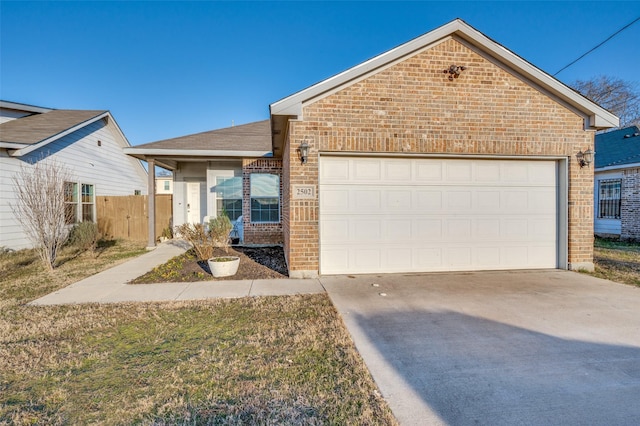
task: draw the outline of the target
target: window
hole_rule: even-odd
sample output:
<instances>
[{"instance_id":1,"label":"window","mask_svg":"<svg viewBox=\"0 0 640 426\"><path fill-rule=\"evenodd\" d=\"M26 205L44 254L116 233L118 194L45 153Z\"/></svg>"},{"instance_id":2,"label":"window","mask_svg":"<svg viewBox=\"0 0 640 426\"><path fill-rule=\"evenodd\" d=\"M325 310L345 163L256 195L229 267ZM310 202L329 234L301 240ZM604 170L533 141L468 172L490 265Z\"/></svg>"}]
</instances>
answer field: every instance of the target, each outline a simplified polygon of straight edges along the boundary
<instances>
[{"instance_id":1,"label":"window","mask_svg":"<svg viewBox=\"0 0 640 426\"><path fill-rule=\"evenodd\" d=\"M216 194L216 213L219 215L226 213L232 222L242 215L242 177L217 177L215 190Z\"/></svg>"},{"instance_id":2,"label":"window","mask_svg":"<svg viewBox=\"0 0 640 426\"><path fill-rule=\"evenodd\" d=\"M88 221L95 222L94 208L95 204L94 185L90 184L80 184L72 182L65 182L64 185L65 203L67 219L67 223L70 224L76 223L80 221Z\"/></svg>"},{"instance_id":3,"label":"window","mask_svg":"<svg viewBox=\"0 0 640 426\"><path fill-rule=\"evenodd\" d=\"M279 205L280 183L280 179L278 175L270 174L251 174L250 188L251 204L251 222L280 222L279 216L280 210Z\"/></svg>"},{"instance_id":4,"label":"window","mask_svg":"<svg viewBox=\"0 0 640 426\"><path fill-rule=\"evenodd\" d=\"M134 190L134 195L141 195L141 190Z\"/></svg>"},{"instance_id":5,"label":"window","mask_svg":"<svg viewBox=\"0 0 640 426\"><path fill-rule=\"evenodd\" d=\"M165 191L169 191L170 189L170 182L168 181L164 181L164 189Z\"/></svg>"},{"instance_id":6,"label":"window","mask_svg":"<svg viewBox=\"0 0 640 426\"><path fill-rule=\"evenodd\" d=\"M77 183L69 182L65 182L64 185L65 209L66 211L66 224L72 224L77 222L78 196Z\"/></svg>"},{"instance_id":7,"label":"window","mask_svg":"<svg viewBox=\"0 0 640 426\"><path fill-rule=\"evenodd\" d=\"M620 219L621 203L621 179L613 179L611 180L603 180L599 181L599 196L598 217L608 219Z\"/></svg>"},{"instance_id":8,"label":"window","mask_svg":"<svg viewBox=\"0 0 640 426\"><path fill-rule=\"evenodd\" d=\"M82 201L81 199L82 207L82 221L89 221L94 222L94 186L90 184L82 184Z\"/></svg>"}]
</instances>

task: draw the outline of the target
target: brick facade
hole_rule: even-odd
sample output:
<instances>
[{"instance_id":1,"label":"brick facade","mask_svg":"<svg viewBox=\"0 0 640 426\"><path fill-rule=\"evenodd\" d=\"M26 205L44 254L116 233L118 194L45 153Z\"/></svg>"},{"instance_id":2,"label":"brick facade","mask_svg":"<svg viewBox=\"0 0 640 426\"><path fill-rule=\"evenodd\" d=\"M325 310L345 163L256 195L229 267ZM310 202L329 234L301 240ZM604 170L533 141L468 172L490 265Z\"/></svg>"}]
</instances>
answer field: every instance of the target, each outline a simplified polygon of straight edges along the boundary
<instances>
[{"instance_id":1,"label":"brick facade","mask_svg":"<svg viewBox=\"0 0 640 426\"><path fill-rule=\"evenodd\" d=\"M640 241L640 168L623 170L621 201L621 239L628 241Z\"/></svg>"},{"instance_id":2,"label":"brick facade","mask_svg":"<svg viewBox=\"0 0 640 426\"><path fill-rule=\"evenodd\" d=\"M283 244L282 210L280 223L251 223L250 177L252 173L266 173L275 174L280 177L280 199L282 202L283 187L282 164L282 160L278 159L243 159L242 167L243 181L243 214L244 240L245 244Z\"/></svg>"},{"instance_id":3,"label":"brick facade","mask_svg":"<svg viewBox=\"0 0 640 426\"><path fill-rule=\"evenodd\" d=\"M592 266L593 242L593 168L580 168L574 158L575 153L593 146L594 132L584 130L584 118L455 39L449 38L402 61L303 106L302 120L291 120L285 142L283 183L288 189L283 195L284 244L292 276L318 273L319 263L318 200L293 200L289 188L296 184L314 185L318 189L319 152L327 153L454 154L529 156L549 156L569 158L568 259L575 268ZM308 163L301 165L296 148L304 140L311 146ZM442 72L452 64L467 66L459 77L451 80Z\"/></svg>"}]
</instances>

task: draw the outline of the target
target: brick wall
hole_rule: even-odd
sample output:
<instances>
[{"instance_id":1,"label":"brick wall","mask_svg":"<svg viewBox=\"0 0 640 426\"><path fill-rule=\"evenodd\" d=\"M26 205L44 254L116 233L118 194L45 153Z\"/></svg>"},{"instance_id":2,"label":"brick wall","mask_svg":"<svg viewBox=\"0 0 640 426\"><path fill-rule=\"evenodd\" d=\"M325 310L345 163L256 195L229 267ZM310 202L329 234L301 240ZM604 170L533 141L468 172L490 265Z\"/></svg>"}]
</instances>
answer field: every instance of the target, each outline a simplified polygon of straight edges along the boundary
<instances>
[{"instance_id":1,"label":"brick wall","mask_svg":"<svg viewBox=\"0 0 640 426\"><path fill-rule=\"evenodd\" d=\"M575 160L574 153L593 146L593 132L584 130L583 118L454 39L449 39L388 68L303 107L303 119L289 122L289 140L294 149L305 139L311 147L308 163L300 166L295 150L291 148L286 154L290 162L290 184L311 184L318 185L318 153L344 152L423 153L539 156L543 155L569 157L569 260L574 265L592 265L593 235L593 168L580 168ZM290 271L318 271L318 201L290 199L288 256ZM451 80L442 72L452 64L463 65L468 68L456 79Z\"/></svg>"},{"instance_id":2,"label":"brick wall","mask_svg":"<svg viewBox=\"0 0 640 426\"><path fill-rule=\"evenodd\" d=\"M277 174L280 178L280 199L282 200L283 188L282 165L282 160L278 159L243 159L243 215L244 237L245 244L283 244L282 219L282 210L280 223L251 223L250 176L253 173L264 173Z\"/></svg>"},{"instance_id":3,"label":"brick wall","mask_svg":"<svg viewBox=\"0 0 640 426\"><path fill-rule=\"evenodd\" d=\"M629 241L640 241L640 168L636 168L623 171L621 201L621 239Z\"/></svg>"}]
</instances>

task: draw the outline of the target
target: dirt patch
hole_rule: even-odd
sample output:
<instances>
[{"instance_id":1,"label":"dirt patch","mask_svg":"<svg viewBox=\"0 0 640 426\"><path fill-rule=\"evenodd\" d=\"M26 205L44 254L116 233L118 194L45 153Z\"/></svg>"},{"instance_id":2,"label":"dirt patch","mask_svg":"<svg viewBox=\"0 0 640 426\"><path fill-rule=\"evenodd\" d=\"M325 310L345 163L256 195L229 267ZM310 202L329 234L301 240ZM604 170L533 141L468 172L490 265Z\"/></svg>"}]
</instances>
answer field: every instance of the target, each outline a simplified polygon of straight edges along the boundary
<instances>
[{"instance_id":1,"label":"dirt patch","mask_svg":"<svg viewBox=\"0 0 640 426\"><path fill-rule=\"evenodd\" d=\"M216 278L212 276L206 261L198 261L193 250L188 251L182 255L173 258L166 263L155 268L151 271L131 281L130 284L141 284L169 282L217 281L222 280L244 280L267 279L279 279L288 277L287 267L282 247L277 246L259 247L242 247L238 246L230 248L228 254L220 249L215 249L214 256L240 256L240 264L237 272L234 276Z\"/></svg>"}]
</instances>

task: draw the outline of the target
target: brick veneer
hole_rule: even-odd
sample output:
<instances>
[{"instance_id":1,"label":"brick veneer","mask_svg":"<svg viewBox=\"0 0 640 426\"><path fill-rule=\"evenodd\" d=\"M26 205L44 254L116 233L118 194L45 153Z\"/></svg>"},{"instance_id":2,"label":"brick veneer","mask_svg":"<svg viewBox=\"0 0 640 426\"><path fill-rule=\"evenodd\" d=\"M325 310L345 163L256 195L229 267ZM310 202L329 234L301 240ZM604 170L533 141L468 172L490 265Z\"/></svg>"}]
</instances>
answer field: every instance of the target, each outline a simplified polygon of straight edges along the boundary
<instances>
[{"instance_id":1,"label":"brick veneer","mask_svg":"<svg viewBox=\"0 0 640 426\"><path fill-rule=\"evenodd\" d=\"M303 118L290 121L285 145L284 174L285 189L295 184L315 185L317 191L319 153L346 152L407 154L425 153L493 155L551 156L572 157L579 151L593 146L594 132L584 130L584 118L455 39L448 39L407 59L316 101L303 105ZM319 267L318 200L292 200L290 190L285 192L283 202L284 238L290 272L293 276L317 272ZM593 243L593 168L580 168L574 158L570 158L568 165L569 183L568 258L573 267L592 267ZM304 139L311 147L308 163L300 165L296 148ZM451 80L442 72L452 64L468 67L458 78Z\"/></svg>"},{"instance_id":2,"label":"brick veneer","mask_svg":"<svg viewBox=\"0 0 640 426\"><path fill-rule=\"evenodd\" d=\"M264 173L277 174L280 178L280 198L282 201L282 190L283 186L282 169L282 160L278 159L243 159L243 215L244 237L245 244L283 244L282 220L278 223L251 223L250 176L253 173Z\"/></svg>"},{"instance_id":3,"label":"brick veneer","mask_svg":"<svg viewBox=\"0 0 640 426\"><path fill-rule=\"evenodd\" d=\"M621 198L621 239L629 241L640 241L640 207L640 168L623 170Z\"/></svg>"}]
</instances>

